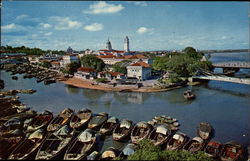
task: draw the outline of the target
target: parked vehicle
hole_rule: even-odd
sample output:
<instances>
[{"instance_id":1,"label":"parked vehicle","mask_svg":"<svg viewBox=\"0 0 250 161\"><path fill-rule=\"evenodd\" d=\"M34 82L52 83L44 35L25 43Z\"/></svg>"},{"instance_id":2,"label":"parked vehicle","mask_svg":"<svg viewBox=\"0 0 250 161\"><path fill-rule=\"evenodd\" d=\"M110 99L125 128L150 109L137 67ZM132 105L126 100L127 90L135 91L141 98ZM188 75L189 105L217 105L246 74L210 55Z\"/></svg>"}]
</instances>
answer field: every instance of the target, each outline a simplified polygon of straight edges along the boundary
<instances>
[{"instance_id":1,"label":"parked vehicle","mask_svg":"<svg viewBox=\"0 0 250 161\"><path fill-rule=\"evenodd\" d=\"M166 143L169 139L171 135L171 130L165 125L159 125L155 127L150 133L148 139L150 139L155 146L161 146Z\"/></svg>"}]
</instances>

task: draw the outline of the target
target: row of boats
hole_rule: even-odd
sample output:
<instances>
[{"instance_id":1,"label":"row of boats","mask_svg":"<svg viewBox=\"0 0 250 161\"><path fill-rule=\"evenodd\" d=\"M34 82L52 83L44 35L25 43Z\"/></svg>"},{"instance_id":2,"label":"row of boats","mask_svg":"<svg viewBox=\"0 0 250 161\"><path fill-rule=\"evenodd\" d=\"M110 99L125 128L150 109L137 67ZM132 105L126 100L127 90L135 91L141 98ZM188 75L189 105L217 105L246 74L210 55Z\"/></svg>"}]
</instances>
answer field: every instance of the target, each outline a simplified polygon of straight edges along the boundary
<instances>
[{"instance_id":1,"label":"row of boats","mask_svg":"<svg viewBox=\"0 0 250 161\"><path fill-rule=\"evenodd\" d=\"M59 77L58 73L57 72L48 70L38 66L34 66L30 64L19 64L10 67L6 67L6 71L9 72L11 72L12 78L13 80L17 80L19 78L14 74L24 74L23 77L24 79L29 78L33 78L33 77L37 79L37 83L39 83L43 81L45 85L56 82L56 80L55 78Z\"/></svg>"},{"instance_id":2,"label":"row of boats","mask_svg":"<svg viewBox=\"0 0 250 161\"><path fill-rule=\"evenodd\" d=\"M208 141L212 138L213 128L209 123L202 122L197 129L197 136L191 139L185 134L175 129L173 130L166 124L155 121L142 121L135 124L132 120L124 119L120 120L115 117L109 116L108 113L103 112L95 114L89 109L82 109L76 112L71 109L67 108L54 117L52 113L48 111L38 114L26 115L22 117L14 117L3 123L0 129L0 159L34 159L38 160L43 159L61 159L68 160L93 159L113 159L118 156L125 159L136 151L136 147L139 142L144 139L149 139L155 146L159 146L164 150L185 150L193 153L204 150L206 154L214 158L219 158L222 160L236 160L242 157L244 148L239 143L233 142L222 144L216 141ZM121 151L112 147L109 148L100 155L96 147L106 135L111 135L114 141L131 142ZM168 118L169 122L175 123L177 120L170 117L160 116L156 118Z\"/></svg>"}]
</instances>

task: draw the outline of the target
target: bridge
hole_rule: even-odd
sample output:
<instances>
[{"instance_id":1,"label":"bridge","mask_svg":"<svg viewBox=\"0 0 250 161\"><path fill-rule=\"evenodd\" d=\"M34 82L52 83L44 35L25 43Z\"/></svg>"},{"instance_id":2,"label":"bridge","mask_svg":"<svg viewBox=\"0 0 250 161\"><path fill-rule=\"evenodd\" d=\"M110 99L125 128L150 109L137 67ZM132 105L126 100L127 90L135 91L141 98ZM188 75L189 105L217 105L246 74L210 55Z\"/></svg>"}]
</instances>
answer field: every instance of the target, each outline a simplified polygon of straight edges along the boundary
<instances>
[{"instance_id":1,"label":"bridge","mask_svg":"<svg viewBox=\"0 0 250 161\"><path fill-rule=\"evenodd\" d=\"M192 77L193 80L196 79L214 80L219 81L229 82L234 83L238 83L243 84L250 85L250 79L245 78L241 78L229 77L222 74L213 73L209 71L202 70L198 71L203 75L197 75Z\"/></svg>"},{"instance_id":2,"label":"bridge","mask_svg":"<svg viewBox=\"0 0 250 161\"><path fill-rule=\"evenodd\" d=\"M244 69L242 68L246 69L250 69L250 62L244 62L240 61L242 62L225 62L217 63L213 63L213 67L218 68L236 68L241 69L239 68Z\"/></svg>"}]
</instances>

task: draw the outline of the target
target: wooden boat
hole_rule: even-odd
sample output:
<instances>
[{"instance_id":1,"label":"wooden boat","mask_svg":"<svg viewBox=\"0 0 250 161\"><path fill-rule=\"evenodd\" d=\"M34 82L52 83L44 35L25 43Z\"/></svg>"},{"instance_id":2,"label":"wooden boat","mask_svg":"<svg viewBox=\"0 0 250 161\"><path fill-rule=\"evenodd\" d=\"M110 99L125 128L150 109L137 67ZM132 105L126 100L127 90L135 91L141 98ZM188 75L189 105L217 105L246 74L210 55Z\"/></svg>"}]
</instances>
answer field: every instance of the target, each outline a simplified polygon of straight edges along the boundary
<instances>
[{"instance_id":1,"label":"wooden boat","mask_svg":"<svg viewBox=\"0 0 250 161\"><path fill-rule=\"evenodd\" d=\"M209 123L205 122L201 122L199 125L199 127L197 129L197 135L203 139L204 140L206 140L210 138L212 133L212 127Z\"/></svg>"},{"instance_id":2,"label":"wooden boat","mask_svg":"<svg viewBox=\"0 0 250 161\"><path fill-rule=\"evenodd\" d=\"M138 142L148 137L153 128L154 127L146 122L143 121L139 122L133 127L131 134L131 137L130 135L132 143L137 144L138 144Z\"/></svg>"},{"instance_id":3,"label":"wooden boat","mask_svg":"<svg viewBox=\"0 0 250 161\"><path fill-rule=\"evenodd\" d=\"M216 141L212 141L208 142L208 143L204 150L205 154L209 156L210 157L214 158L218 158L219 157L222 146L222 144Z\"/></svg>"},{"instance_id":4,"label":"wooden boat","mask_svg":"<svg viewBox=\"0 0 250 161\"><path fill-rule=\"evenodd\" d=\"M51 112L47 111L43 112L43 113L36 116L27 124L27 128L26 132L29 133L33 132L41 128L46 128L48 124L52 121L53 117L53 114Z\"/></svg>"},{"instance_id":5,"label":"wooden boat","mask_svg":"<svg viewBox=\"0 0 250 161\"><path fill-rule=\"evenodd\" d=\"M150 139L155 146L160 146L166 143L169 139L171 135L171 130L165 125L159 125L155 127L150 133L148 137L148 139Z\"/></svg>"},{"instance_id":6,"label":"wooden boat","mask_svg":"<svg viewBox=\"0 0 250 161\"><path fill-rule=\"evenodd\" d=\"M188 90L184 92L183 95L185 99L190 100L195 98L197 96L193 93L192 92L191 90Z\"/></svg>"},{"instance_id":7,"label":"wooden boat","mask_svg":"<svg viewBox=\"0 0 250 161\"><path fill-rule=\"evenodd\" d=\"M92 117L92 111L86 108L86 109L79 110L76 114L73 115L70 121L70 127L74 129L79 130L85 127L85 125L86 127L88 123Z\"/></svg>"},{"instance_id":8,"label":"wooden boat","mask_svg":"<svg viewBox=\"0 0 250 161\"><path fill-rule=\"evenodd\" d=\"M123 119L119 125L115 128L112 135L113 139L114 140L118 141L122 141L126 140L129 136L133 128L133 121L127 119Z\"/></svg>"},{"instance_id":9,"label":"wooden boat","mask_svg":"<svg viewBox=\"0 0 250 161\"><path fill-rule=\"evenodd\" d=\"M61 156L63 157L64 154L74 134L73 129L68 126L70 125L65 125L58 130L48 136L39 149L35 159L38 160L52 160L57 159Z\"/></svg>"},{"instance_id":10,"label":"wooden boat","mask_svg":"<svg viewBox=\"0 0 250 161\"><path fill-rule=\"evenodd\" d=\"M53 119L48 126L47 129L48 132L53 132L57 130L64 125L66 125L70 120L72 116L74 111L71 109L68 108L64 109L64 110L60 112L60 114Z\"/></svg>"},{"instance_id":11,"label":"wooden boat","mask_svg":"<svg viewBox=\"0 0 250 161\"><path fill-rule=\"evenodd\" d=\"M21 128L22 128L23 124L21 120L19 118L15 117L13 118L12 118L5 122L0 128L0 136L2 136L6 134L10 133L15 130Z\"/></svg>"},{"instance_id":12,"label":"wooden boat","mask_svg":"<svg viewBox=\"0 0 250 161\"><path fill-rule=\"evenodd\" d=\"M88 124L88 128L97 130L99 128L107 121L108 117L108 113L104 112L100 112L102 113L99 113L91 118L91 119Z\"/></svg>"},{"instance_id":13,"label":"wooden boat","mask_svg":"<svg viewBox=\"0 0 250 161\"><path fill-rule=\"evenodd\" d=\"M54 79L46 79L44 80L44 84L47 85L53 83L57 82L56 81L56 79L52 78Z\"/></svg>"},{"instance_id":14,"label":"wooden boat","mask_svg":"<svg viewBox=\"0 0 250 161\"><path fill-rule=\"evenodd\" d=\"M129 156L135 153L136 149L136 144L130 143L128 144L127 144L119 155L119 157L123 159L124 160L126 160L128 157Z\"/></svg>"},{"instance_id":15,"label":"wooden boat","mask_svg":"<svg viewBox=\"0 0 250 161\"><path fill-rule=\"evenodd\" d=\"M20 142L24 140L25 136L23 132L21 130L17 129L16 130L9 134L5 135L0 138L0 160L5 159L7 159L10 154Z\"/></svg>"},{"instance_id":16,"label":"wooden boat","mask_svg":"<svg viewBox=\"0 0 250 161\"><path fill-rule=\"evenodd\" d=\"M176 132L170 139L167 144L166 146L166 150L178 150L182 149L183 146L188 142L189 138L187 135L181 132Z\"/></svg>"},{"instance_id":17,"label":"wooden boat","mask_svg":"<svg viewBox=\"0 0 250 161\"><path fill-rule=\"evenodd\" d=\"M93 152L83 159L84 160L98 160L99 156L100 155L98 151L93 151Z\"/></svg>"},{"instance_id":18,"label":"wooden boat","mask_svg":"<svg viewBox=\"0 0 250 161\"><path fill-rule=\"evenodd\" d=\"M39 147L45 139L46 137L46 131L42 129L39 129L34 132L27 138L24 140L19 144L18 145L10 155L8 158L9 159L13 160L27 159L31 159L36 153Z\"/></svg>"},{"instance_id":19,"label":"wooden boat","mask_svg":"<svg viewBox=\"0 0 250 161\"><path fill-rule=\"evenodd\" d=\"M108 149L103 152L100 158L100 160L113 160L117 157L118 157L120 153L121 152L113 147L109 147Z\"/></svg>"},{"instance_id":20,"label":"wooden boat","mask_svg":"<svg viewBox=\"0 0 250 161\"><path fill-rule=\"evenodd\" d=\"M90 154L95 147L97 142L97 138L94 131L91 129L86 129L86 130L80 133L72 142L67 149L65 154L64 156L64 160L80 160L84 158Z\"/></svg>"},{"instance_id":21,"label":"wooden boat","mask_svg":"<svg viewBox=\"0 0 250 161\"><path fill-rule=\"evenodd\" d=\"M205 144L203 139L199 137L194 137L194 138L187 142L186 145L184 145L183 149L193 153L200 151L204 148Z\"/></svg>"},{"instance_id":22,"label":"wooden boat","mask_svg":"<svg viewBox=\"0 0 250 161\"><path fill-rule=\"evenodd\" d=\"M242 159L244 150L242 145L234 141L230 141L230 142L225 143L222 147L220 155L220 159L223 161L234 161Z\"/></svg>"},{"instance_id":23,"label":"wooden boat","mask_svg":"<svg viewBox=\"0 0 250 161\"><path fill-rule=\"evenodd\" d=\"M106 135L111 134L115 128L117 125L118 127L119 121L116 117L112 117L110 118L101 126L100 130L99 130L101 134Z\"/></svg>"}]
</instances>

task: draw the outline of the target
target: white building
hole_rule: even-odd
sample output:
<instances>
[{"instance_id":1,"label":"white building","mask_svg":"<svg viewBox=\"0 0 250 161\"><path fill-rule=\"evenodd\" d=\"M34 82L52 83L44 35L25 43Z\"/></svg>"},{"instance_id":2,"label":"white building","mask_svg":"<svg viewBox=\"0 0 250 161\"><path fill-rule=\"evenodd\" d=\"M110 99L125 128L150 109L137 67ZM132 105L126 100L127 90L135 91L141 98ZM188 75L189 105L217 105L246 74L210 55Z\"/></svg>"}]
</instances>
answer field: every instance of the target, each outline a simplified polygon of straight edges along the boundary
<instances>
[{"instance_id":1,"label":"white building","mask_svg":"<svg viewBox=\"0 0 250 161\"><path fill-rule=\"evenodd\" d=\"M79 59L77 54L68 54L63 56L61 61L60 62L60 66L62 67L66 67L66 65L70 63L75 62L79 63Z\"/></svg>"},{"instance_id":2,"label":"white building","mask_svg":"<svg viewBox=\"0 0 250 161\"><path fill-rule=\"evenodd\" d=\"M124 40L124 50L125 52L129 52L129 39L127 35Z\"/></svg>"},{"instance_id":3,"label":"white building","mask_svg":"<svg viewBox=\"0 0 250 161\"><path fill-rule=\"evenodd\" d=\"M151 69L150 65L144 62L140 61L137 62L128 66L127 67L127 77L136 78L140 80L146 80L150 78L151 76Z\"/></svg>"},{"instance_id":4,"label":"white building","mask_svg":"<svg viewBox=\"0 0 250 161\"><path fill-rule=\"evenodd\" d=\"M92 80L96 78L97 78L97 73L95 69L87 67L82 67L78 68L76 73L74 73L74 76L78 78L87 79L92 79Z\"/></svg>"}]
</instances>

